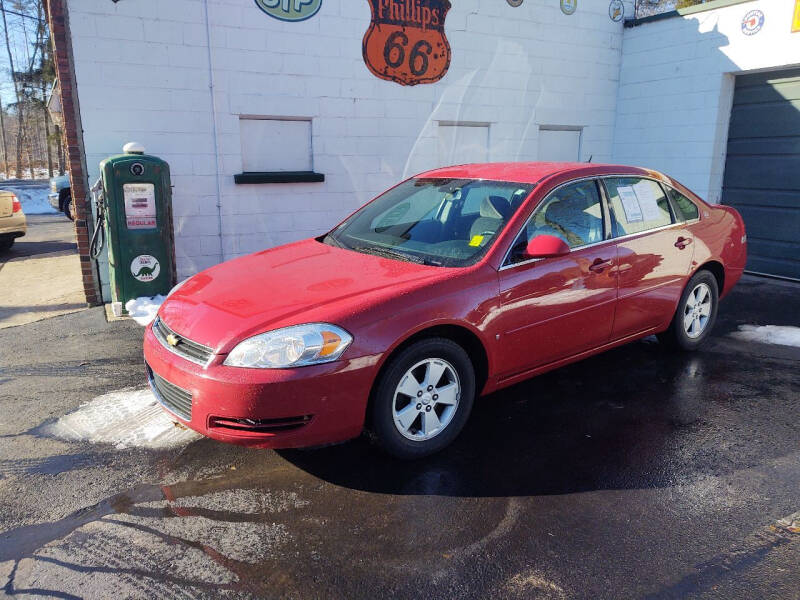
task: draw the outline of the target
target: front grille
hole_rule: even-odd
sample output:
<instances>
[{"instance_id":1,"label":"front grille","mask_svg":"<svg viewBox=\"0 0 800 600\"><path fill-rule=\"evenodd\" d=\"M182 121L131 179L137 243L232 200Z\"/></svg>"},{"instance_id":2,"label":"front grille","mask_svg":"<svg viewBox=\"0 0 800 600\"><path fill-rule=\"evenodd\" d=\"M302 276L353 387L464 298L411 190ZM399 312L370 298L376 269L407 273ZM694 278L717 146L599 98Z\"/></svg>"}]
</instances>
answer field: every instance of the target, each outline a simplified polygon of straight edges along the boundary
<instances>
[{"instance_id":1,"label":"front grille","mask_svg":"<svg viewBox=\"0 0 800 600\"><path fill-rule=\"evenodd\" d=\"M207 365L213 356L213 349L187 339L178 334L166 325L160 317L156 317L153 326L153 332L155 336L164 347L170 351L190 361L203 366ZM168 338L175 336L171 339L178 340L174 345L169 343Z\"/></svg>"},{"instance_id":2,"label":"front grille","mask_svg":"<svg viewBox=\"0 0 800 600\"><path fill-rule=\"evenodd\" d=\"M192 397L191 393L167 381L152 371L149 366L147 366L151 386L157 399L163 405L170 411L186 421L191 421L192 413Z\"/></svg>"}]
</instances>

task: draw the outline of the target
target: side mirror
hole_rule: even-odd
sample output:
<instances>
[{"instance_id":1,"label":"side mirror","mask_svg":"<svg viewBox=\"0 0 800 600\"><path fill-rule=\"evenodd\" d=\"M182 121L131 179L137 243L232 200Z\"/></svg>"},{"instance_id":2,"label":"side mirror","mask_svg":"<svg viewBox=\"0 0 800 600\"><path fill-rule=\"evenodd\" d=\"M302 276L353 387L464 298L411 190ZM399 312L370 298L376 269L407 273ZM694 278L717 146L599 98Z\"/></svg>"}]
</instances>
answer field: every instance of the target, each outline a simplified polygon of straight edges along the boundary
<instances>
[{"instance_id":1,"label":"side mirror","mask_svg":"<svg viewBox=\"0 0 800 600\"><path fill-rule=\"evenodd\" d=\"M542 234L534 237L528 243L525 252L526 257L531 258L543 258L560 256L564 256L570 252L570 248L565 241L558 237L550 235Z\"/></svg>"}]
</instances>

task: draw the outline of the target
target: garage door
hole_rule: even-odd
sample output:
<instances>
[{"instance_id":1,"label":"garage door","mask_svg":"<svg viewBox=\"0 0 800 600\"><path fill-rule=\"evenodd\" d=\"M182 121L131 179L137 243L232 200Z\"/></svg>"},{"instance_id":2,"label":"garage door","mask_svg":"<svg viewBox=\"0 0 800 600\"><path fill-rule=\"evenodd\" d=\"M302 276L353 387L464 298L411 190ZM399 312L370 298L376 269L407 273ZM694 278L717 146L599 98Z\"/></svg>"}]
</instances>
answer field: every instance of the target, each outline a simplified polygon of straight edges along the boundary
<instances>
[{"instance_id":1,"label":"garage door","mask_svg":"<svg viewBox=\"0 0 800 600\"><path fill-rule=\"evenodd\" d=\"M800 279L800 69L740 76L736 78L733 109L730 124L722 202L735 207L742 214L747 226L749 257L747 267L749 271Z\"/></svg>"}]
</instances>

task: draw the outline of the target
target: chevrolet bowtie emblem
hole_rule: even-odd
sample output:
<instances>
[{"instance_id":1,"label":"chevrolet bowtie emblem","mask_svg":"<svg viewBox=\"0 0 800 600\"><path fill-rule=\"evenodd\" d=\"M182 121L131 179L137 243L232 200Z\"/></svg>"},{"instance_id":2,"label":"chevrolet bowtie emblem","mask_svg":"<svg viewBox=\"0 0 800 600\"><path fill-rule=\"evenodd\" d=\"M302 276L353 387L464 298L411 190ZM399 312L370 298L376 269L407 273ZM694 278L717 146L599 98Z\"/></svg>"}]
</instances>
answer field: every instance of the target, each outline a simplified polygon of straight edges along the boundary
<instances>
[{"instance_id":1,"label":"chevrolet bowtie emblem","mask_svg":"<svg viewBox=\"0 0 800 600\"><path fill-rule=\"evenodd\" d=\"M177 346L180 341L180 338L176 335L173 333L169 333L171 334L167 335L166 340L169 345L173 347Z\"/></svg>"}]
</instances>

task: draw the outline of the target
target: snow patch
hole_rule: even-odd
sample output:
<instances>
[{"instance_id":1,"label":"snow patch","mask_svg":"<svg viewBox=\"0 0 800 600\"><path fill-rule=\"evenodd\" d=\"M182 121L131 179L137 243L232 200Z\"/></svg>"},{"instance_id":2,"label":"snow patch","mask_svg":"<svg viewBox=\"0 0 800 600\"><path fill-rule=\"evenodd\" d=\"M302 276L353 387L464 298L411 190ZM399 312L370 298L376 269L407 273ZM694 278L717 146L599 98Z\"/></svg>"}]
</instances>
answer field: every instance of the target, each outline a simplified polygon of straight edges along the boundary
<instances>
[{"instance_id":1,"label":"snow patch","mask_svg":"<svg viewBox=\"0 0 800 600\"><path fill-rule=\"evenodd\" d=\"M743 341L756 342L771 344L800 347L800 327L788 326L764 325L766 326L740 325L738 331L729 335Z\"/></svg>"},{"instance_id":2,"label":"snow patch","mask_svg":"<svg viewBox=\"0 0 800 600\"><path fill-rule=\"evenodd\" d=\"M59 212L50 205L48 197L49 191L48 187L2 185L0 188L11 191L16 195L20 202L24 213L32 215L37 214L58 214Z\"/></svg>"},{"instance_id":3,"label":"snow patch","mask_svg":"<svg viewBox=\"0 0 800 600\"><path fill-rule=\"evenodd\" d=\"M158 295L151 297L141 297L131 300L126 303L125 308L131 318L135 320L139 325L146 326L153 321L159 308L164 301L166 297L162 295Z\"/></svg>"},{"instance_id":4,"label":"snow patch","mask_svg":"<svg viewBox=\"0 0 800 600\"><path fill-rule=\"evenodd\" d=\"M104 394L81 406L75 411L60 418L56 422L46 425L41 429L42 433L61 439L73 441L83 440L95 443L109 443L118 448L139 447L158 449L182 446L200 438L199 434L178 424L165 412L149 389L125 389Z\"/></svg>"}]
</instances>

